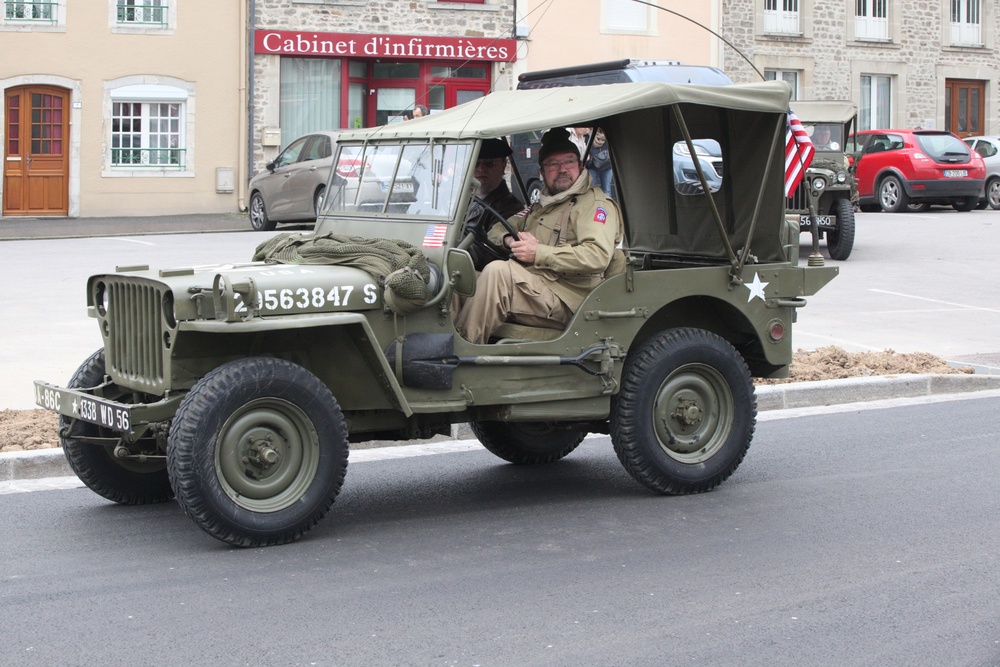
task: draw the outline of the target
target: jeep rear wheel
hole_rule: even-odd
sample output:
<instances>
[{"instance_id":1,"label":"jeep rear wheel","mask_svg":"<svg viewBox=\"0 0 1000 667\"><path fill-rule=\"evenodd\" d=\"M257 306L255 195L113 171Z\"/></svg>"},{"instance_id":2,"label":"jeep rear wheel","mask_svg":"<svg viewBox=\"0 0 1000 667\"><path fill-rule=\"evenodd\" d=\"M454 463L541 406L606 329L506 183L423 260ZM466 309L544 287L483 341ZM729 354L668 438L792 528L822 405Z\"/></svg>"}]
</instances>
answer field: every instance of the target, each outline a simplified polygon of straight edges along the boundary
<instances>
[{"instance_id":1,"label":"jeep rear wheel","mask_svg":"<svg viewBox=\"0 0 1000 667\"><path fill-rule=\"evenodd\" d=\"M553 462L564 457L576 449L583 440L586 434L581 432L563 430L553 423L512 423L483 421L472 422L470 426L477 438L487 450L502 459L515 464L541 464Z\"/></svg>"},{"instance_id":2,"label":"jeep rear wheel","mask_svg":"<svg viewBox=\"0 0 1000 667\"><path fill-rule=\"evenodd\" d=\"M70 432L77 437L61 438L64 453L71 468L84 484L98 494L114 502L127 505L134 505L164 502L173 497L165 462L160 458L141 463L135 460L114 457L115 443L99 444L87 438L117 438L118 433L81 421L75 421ZM95 387L105 380L105 363L104 350L100 349L84 361L68 383L70 388ZM71 425L68 417L59 416L59 432L64 433Z\"/></svg>"},{"instance_id":3,"label":"jeep rear wheel","mask_svg":"<svg viewBox=\"0 0 1000 667\"><path fill-rule=\"evenodd\" d=\"M842 261L847 260L851 253L853 246L855 234L855 216L853 206L848 199L842 198L835 201L832 213L837 217L837 224L835 229L826 231L828 251L831 259Z\"/></svg>"},{"instance_id":4,"label":"jeep rear wheel","mask_svg":"<svg viewBox=\"0 0 1000 667\"><path fill-rule=\"evenodd\" d=\"M750 445L755 426L756 399L750 373L742 357L727 341L712 333L697 329L675 329L659 333L631 352L626 360L619 394L614 398L611 413L611 432L615 451L626 470L640 483L659 493L675 495L709 491L729 477L741 463Z\"/></svg>"},{"instance_id":5,"label":"jeep rear wheel","mask_svg":"<svg viewBox=\"0 0 1000 667\"><path fill-rule=\"evenodd\" d=\"M898 212L906 208L909 200L900 180L895 176L889 175L884 178L878 186L877 197L882 210L886 212Z\"/></svg>"},{"instance_id":6,"label":"jeep rear wheel","mask_svg":"<svg viewBox=\"0 0 1000 667\"><path fill-rule=\"evenodd\" d=\"M272 358L253 358L231 362L212 371L196 384L181 403L169 435L167 454L171 483L181 507L205 532L232 545L248 547L288 543L312 528L329 510L340 490L347 469L348 433L341 409L327 387L305 369L290 362Z\"/></svg>"}]
</instances>

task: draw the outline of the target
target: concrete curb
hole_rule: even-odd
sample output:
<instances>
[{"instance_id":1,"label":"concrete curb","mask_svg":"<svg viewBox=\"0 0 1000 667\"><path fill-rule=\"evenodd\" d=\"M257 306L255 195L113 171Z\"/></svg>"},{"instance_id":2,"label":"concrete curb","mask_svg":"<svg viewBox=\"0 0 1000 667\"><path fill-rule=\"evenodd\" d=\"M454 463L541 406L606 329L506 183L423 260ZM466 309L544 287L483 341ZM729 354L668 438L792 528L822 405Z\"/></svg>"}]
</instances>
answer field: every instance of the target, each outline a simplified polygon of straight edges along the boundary
<instances>
[{"instance_id":1,"label":"concrete curb","mask_svg":"<svg viewBox=\"0 0 1000 667\"><path fill-rule=\"evenodd\" d=\"M823 406L898 398L908 398L992 390L1000 390L1000 375L901 375L791 383L782 385L757 386L758 411L764 411ZM70 476L74 475L60 448L47 449L21 452L0 453L0 482L19 480ZM461 424L453 428L453 438L459 440L473 437L467 425Z\"/></svg>"}]
</instances>

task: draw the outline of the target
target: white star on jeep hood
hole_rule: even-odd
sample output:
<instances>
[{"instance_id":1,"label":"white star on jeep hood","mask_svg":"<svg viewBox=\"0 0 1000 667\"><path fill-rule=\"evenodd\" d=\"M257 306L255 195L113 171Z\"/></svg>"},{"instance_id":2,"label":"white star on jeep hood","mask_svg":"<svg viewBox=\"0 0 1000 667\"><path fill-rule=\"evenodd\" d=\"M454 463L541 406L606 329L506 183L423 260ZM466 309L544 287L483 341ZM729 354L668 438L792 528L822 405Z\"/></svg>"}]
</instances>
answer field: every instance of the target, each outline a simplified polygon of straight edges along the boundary
<instances>
[{"instance_id":1,"label":"white star on jeep hood","mask_svg":"<svg viewBox=\"0 0 1000 667\"><path fill-rule=\"evenodd\" d=\"M755 297L759 297L763 302L765 299L764 288L770 283L761 281L758 273L755 273L753 281L750 285L745 283L743 285L749 289L748 304Z\"/></svg>"}]
</instances>

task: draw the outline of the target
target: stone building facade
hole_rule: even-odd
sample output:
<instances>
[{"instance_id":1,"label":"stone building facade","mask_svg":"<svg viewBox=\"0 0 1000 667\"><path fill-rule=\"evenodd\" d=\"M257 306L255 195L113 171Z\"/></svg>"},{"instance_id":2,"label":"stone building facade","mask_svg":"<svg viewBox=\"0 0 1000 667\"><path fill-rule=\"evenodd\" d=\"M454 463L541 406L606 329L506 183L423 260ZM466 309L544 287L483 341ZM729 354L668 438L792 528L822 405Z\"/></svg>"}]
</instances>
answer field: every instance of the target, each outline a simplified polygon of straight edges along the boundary
<instances>
[{"instance_id":1,"label":"stone building facade","mask_svg":"<svg viewBox=\"0 0 1000 667\"><path fill-rule=\"evenodd\" d=\"M796 99L848 99L858 104L860 128L915 127L950 130L963 136L999 132L997 83L1000 79L1000 57L997 52L998 0L725 0L721 20L722 34L767 78L785 79L794 86ZM724 68L736 82L761 80L759 75L740 54L726 46Z\"/></svg>"},{"instance_id":2,"label":"stone building facade","mask_svg":"<svg viewBox=\"0 0 1000 667\"><path fill-rule=\"evenodd\" d=\"M432 113L494 91L513 87L511 63L516 60L514 0L443 1L425 0L256 0L250 39L253 51L250 86L251 130L249 139L255 172L298 136L309 132L350 127L367 127L402 121L420 104Z\"/></svg>"}]
</instances>

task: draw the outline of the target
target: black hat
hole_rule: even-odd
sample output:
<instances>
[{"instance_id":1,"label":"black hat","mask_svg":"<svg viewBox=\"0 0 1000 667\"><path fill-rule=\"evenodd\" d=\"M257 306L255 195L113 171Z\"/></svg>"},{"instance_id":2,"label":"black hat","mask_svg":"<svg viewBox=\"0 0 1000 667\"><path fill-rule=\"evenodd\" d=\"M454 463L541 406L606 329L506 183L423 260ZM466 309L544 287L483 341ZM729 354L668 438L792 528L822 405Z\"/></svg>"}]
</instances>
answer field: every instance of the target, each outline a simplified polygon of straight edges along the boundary
<instances>
[{"instance_id":1,"label":"black hat","mask_svg":"<svg viewBox=\"0 0 1000 667\"><path fill-rule=\"evenodd\" d=\"M538 160L539 164L549 156L554 154L571 153L579 160L581 156L578 146L569 139L569 131L565 128L555 128L546 132L542 137L540 150L538 156Z\"/></svg>"},{"instance_id":2,"label":"black hat","mask_svg":"<svg viewBox=\"0 0 1000 667\"><path fill-rule=\"evenodd\" d=\"M487 139L483 141L479 154L478 159L506 158L512 154L512 150L505 140L501 139Z\"/></svg>"}]
</instances>

